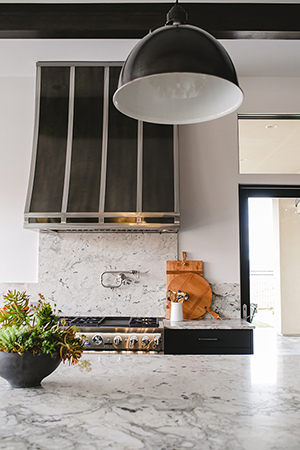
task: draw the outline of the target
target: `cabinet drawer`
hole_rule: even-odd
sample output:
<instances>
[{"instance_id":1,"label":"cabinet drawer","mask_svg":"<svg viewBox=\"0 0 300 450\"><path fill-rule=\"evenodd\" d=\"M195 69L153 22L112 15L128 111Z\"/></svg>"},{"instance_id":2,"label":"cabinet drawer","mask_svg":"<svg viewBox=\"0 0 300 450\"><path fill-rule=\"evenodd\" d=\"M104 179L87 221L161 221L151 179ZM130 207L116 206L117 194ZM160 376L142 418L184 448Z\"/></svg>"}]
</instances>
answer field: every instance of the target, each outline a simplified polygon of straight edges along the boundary
<instances>
[{"instance_id":1,"label":"cabinet drawer","mask_svg":"<svg viewBox=\"0 0 300 450\"><path fill-rule=\"evenodd\" d=\"M216 330L212 329L208 330L198 329L200 330L180 329L165 329L165 354L248 354L253 353L253 330L243 330L239 329L229 330Z\"/></svg>"}]
</instances>

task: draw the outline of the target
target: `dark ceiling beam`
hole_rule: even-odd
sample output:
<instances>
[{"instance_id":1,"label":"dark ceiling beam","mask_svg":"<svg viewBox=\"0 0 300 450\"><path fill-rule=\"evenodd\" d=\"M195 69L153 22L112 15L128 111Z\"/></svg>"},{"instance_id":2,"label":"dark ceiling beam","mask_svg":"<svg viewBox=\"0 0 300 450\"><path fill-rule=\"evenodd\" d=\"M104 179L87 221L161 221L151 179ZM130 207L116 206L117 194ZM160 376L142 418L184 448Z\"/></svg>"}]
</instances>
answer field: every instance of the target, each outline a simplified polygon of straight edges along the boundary
<instances>
[{"instance_id":1,"label":"dark ceiling beam","mask_svg":"<svg viewBox=\"0 0 300 450\"><path fill-rule=\"evenodd\" d=\"M69 4L24 4L0 3L0 38L124 38L142 38L150 29L164 24L166 14L171 7L172 3L128 3L108 4ZM206 30L219 39L300 39L300 4L296 4L212 3L182 3L189 16L188 22Z\"/></svg>"}]
</instances>

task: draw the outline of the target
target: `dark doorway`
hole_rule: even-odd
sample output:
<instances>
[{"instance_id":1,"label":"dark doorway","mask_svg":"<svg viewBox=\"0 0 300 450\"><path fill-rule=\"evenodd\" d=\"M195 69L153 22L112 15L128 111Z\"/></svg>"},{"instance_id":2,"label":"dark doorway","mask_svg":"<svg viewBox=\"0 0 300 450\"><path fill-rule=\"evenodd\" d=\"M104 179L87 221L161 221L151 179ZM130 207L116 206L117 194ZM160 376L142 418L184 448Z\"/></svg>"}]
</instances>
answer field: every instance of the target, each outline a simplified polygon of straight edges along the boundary
<instances>
[{"instance_id":1,"label":"dark doorway","mask_svg":"<svg viewBox=\"0 0 300 450\"><path fill-rule=\"evenodd\" d=\"M252 197L291 198L300 198L300 185L250 185L239 185L239 216L240 238L240 272L241 294L241 317L250 321L251 314L250 301L250 275L249 252L249 222L248 199Z\"/></svg>"}]
</instances>

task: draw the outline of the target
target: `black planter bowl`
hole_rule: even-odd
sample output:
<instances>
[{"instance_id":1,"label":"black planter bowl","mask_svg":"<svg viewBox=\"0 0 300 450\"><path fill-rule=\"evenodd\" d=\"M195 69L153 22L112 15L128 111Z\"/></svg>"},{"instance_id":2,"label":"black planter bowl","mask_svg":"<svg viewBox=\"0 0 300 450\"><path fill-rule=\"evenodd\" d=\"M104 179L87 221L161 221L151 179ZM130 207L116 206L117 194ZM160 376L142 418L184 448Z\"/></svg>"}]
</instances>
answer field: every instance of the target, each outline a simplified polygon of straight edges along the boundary
<instances>
[{"instance_id":1,"label":"black planter bowl","mask_svg":"<svg viewBox=\"0 0 300 450\"><path fill-rule=\"evenodd\" d=\"M59 365L61 361L59 353L55 353L52 357L50 354L40 354L36 355L31 353L24 353L24 354L0 352L0 376L8 381L11 386L16 388L29 387L37 387L41 385L41 381L55 370Z\"/></svg>"}]
</instances>

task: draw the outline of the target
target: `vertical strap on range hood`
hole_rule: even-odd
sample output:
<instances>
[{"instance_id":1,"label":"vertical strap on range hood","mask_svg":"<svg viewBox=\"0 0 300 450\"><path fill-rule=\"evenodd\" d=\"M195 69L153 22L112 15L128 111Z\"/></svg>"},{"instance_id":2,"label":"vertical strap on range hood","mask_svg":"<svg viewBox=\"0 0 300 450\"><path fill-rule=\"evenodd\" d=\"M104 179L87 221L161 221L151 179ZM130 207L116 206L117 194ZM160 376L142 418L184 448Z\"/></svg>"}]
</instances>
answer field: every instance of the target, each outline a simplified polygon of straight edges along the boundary
<instances>
[{"instance_id":1,"label":"vertical strap on range hood","mask_svg":"<svg viewBox=\"0 0 300 450\"><path fill-rule=\"evenodd\" d=\"M104 67L104 82L103 105L103 120L102 143L102 159L101 166L100 187L99 208L99 212L104 212L105 203L106 185L107 160L108 136L108 129L109 107L109 67ZM99 216L99 224L105 220Z\"/></svg>"},{"instance_id":2,"label":"vertical strap on range hood","mask_svg":"<svg viewBox=\"0 0 300 450\"><path fill-rule=\"evenodd\" d=\"M173 130L173 137L174 165L174 212L179 213L179 197L180 193L179 188L180 190L179 175L179 127L178 125L174 125Z\"/></svg>"},{"instance_id":3,"label":"vertical strap on range hood","mask_svg":"<svg viewBox=\"0 0 300 450\"><path fill-rule=\"evenodd\" d=\"M71 65L70 70L69 98L68 124L67 139L66 160L65 167L64 186L63 191L61 213L67 213L67 208L69 192L70 179L71 165L72 153L73 131L74 112L75 84L75 67ZM61 223L66 223L66 218L62 216Z\"/></svg>"},{"instance_id":4,"label":"vertical strap on range hood","mask_svg":"<svg viewBox=\"0 0 300 450\"><path fill-rule=\"evenodd\" d=\"M143 174L143 122L139 121L138 122L138 126L137 147L137 192L136 211L138 212L142 212L142 188L143 178L142 180Z\"/></svg>"},{"instance_id":5,"label":"vertical strap on range hood","mask_svg":"<svg viewBox=\"0 0 300 450\"><path fill-rule=\"evenodd\" d=\"M39 129L38 124L39 124L40 106L41 81L41 67L37 65L36 72L36 91L35 96L36 94L35 101L35 119L33 140L32 155L31 161L29 178L27 194L25 206L25 213L29 213L34 181L35 166L37 151L37 146L39 133ZM25 218L25 222L28 223L28 218Z\"/></svg>"}]
</instances>

